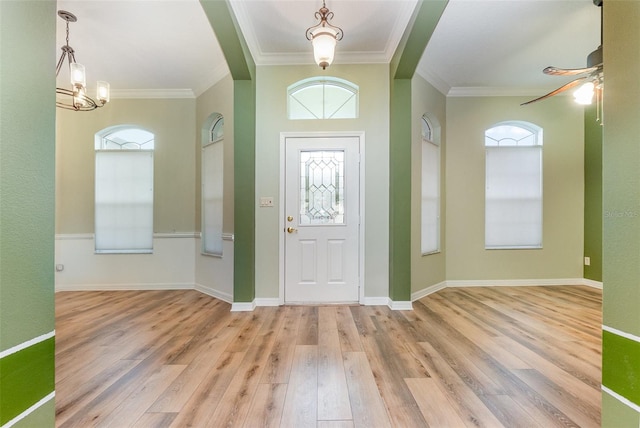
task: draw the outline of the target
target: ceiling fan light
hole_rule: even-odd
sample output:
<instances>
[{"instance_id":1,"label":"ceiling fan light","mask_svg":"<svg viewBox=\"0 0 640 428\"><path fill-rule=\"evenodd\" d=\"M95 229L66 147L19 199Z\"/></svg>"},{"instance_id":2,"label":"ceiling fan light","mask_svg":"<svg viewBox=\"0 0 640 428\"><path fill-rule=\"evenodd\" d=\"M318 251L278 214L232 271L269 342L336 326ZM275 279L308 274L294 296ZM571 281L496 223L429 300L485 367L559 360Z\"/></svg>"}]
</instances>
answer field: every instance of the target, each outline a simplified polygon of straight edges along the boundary
<instances>
[{"instance_id":1,"label":"ceiling fan light","mask_svg":"<svg viewBox=\"0 0 640 428\"><path fill-rule=\"evenodd\" d=\"M312 32L312 44L314 51L314 59L317 64L324 69L332 63L334 58L335 48L337 42L336 37L337 32L331 28L321 27Z\"/></svg>"},{"instance_id":2,"label":"ceiling fan light","mask_svg":"<svg viewBox=\"0 0 640 428\"><path fill-rule=\"evenodd\" d=\"M576 103L583 105L588 105L592 104L593 99L594 95L595 86L593 82L586 82L578 89L574 93L574 98Z\"/></svg>"}]
</instances>

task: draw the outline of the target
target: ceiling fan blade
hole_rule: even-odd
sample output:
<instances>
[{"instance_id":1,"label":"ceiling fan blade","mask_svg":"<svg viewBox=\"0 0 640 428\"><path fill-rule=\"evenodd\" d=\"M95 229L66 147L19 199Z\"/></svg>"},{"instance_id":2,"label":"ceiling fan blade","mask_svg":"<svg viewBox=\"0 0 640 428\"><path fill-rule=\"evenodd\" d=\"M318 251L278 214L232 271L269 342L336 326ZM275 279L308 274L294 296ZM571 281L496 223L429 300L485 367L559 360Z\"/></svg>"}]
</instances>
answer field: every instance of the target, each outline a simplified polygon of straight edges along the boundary
<instances>
[{"instance_id":1,"label":"ceiling fan blade","mask_svg":"<svg viewBox=\"0 0 640 428\"><path fill-rule=\"evenodd\" d=\"M599 66L587 67L589 68L571 69L564 69L556 67L550 66L544 69L542 73L549 75L554 75L565 76L576 75L584 73L589 73L597 70Z\"/></svg>"},{"instance_id":2,"label":"ceiling fan blade","mask_svg":"<svg viewBox=\"0 0 640 428\"><path fill-rule=\"evenodd\" d=\"M557 94L565 91L577 86L590 76L585 76L576 79L558 88L551 92L540 97L521 104L521 106L527 105L544 99L548 98Z\"/></svg>"}]
</instances>

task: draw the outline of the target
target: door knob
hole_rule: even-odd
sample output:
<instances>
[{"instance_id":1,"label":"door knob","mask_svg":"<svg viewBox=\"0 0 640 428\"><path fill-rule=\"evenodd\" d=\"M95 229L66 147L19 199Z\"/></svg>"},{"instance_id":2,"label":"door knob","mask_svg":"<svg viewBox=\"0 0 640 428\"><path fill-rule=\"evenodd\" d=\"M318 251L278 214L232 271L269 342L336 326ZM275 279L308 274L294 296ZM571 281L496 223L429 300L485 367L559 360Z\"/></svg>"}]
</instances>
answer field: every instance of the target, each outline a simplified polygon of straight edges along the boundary
<instances>
[{"instance_id":1,"label":"door knob","mask_svg":"<svg viewBox=\"0 0 640 428\"><path fill-rule=\"evenodd\" d=\"M286 230L287 232L291 234L292 233L297 232L297 229L292 227L288 227Z\"/></svg>"}]
</instances>

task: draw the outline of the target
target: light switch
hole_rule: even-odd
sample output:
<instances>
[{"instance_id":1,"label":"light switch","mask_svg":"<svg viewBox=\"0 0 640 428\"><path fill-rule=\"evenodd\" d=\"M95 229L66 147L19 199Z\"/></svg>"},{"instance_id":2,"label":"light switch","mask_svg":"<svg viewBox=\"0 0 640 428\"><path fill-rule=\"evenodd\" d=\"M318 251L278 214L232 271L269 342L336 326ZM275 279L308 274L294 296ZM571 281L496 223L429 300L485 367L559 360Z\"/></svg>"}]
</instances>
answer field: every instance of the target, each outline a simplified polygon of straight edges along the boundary
<instances>
[{"instance_id":1,"label":"light switch","mask_svg":"<svg viewBox=\"0 0 640 428\"><path fill-rule=\"evenodd\" d=\"M272 197L260 197L260 207L273 207L274 205L274 198Z\"/></svg>"}]
</instances>

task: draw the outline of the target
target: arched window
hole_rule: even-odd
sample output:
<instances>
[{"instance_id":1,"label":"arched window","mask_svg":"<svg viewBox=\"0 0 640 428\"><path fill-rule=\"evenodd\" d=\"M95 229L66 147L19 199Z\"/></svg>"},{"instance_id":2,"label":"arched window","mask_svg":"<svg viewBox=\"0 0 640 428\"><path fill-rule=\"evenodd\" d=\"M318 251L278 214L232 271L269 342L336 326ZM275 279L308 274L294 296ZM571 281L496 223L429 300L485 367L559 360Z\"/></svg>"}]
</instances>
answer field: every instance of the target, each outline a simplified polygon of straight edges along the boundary
<instances>
[{"instance_id":1,"label":"arched window","mask_svg":"<svg viewBox=\"0 0 640 428\"><path fill-rule=\"evenodd\" d=\"M207 255L222 256L223 248L222 230L223 226L223 165L224 143L224 119L222 115L214 112L206 122L203 134L201 164L202 194L201 198L202 212L202 253Z\"/></svg>"},{"instance_id":2,"label":"arched window","mask_svg":"<svg viewBox=\"0 0 640 428\"><path fill-rule=\"evenodd\" d=\"M485 211L485 247L489 249L512 248L542 248L542 128L527 122L512 121L499 123L485 131L486 166Z\"/></svg>"},{"instance_id":3,"label":"arched window","mask_svg":"<svg viewBox=\"0 0 640 428\"><path fill-rule=\"evenodd\" d=\"M440 251L440 188L441 176L440 168L441 162L439 130L439 126L434 126L433 122L437 124L436 119L430 119L426 113L421 119L422 138L421 147L422 156L421 173L421 250L422 254L426 254L435 253Z\"/></svg>"},{"instance_id":4,"label":"arched window","mask_svg":"<svg viewBox=\"0 0 640 428\"><path fill-rule=\"evenodd\" d=\"M95 250L99 253L151 253L153 248L153 166L154 134L137 126L122 125L105 129L95 134Z\"/></svg>"},{"instance_id":5,"label":"arched window","mask_svg":"<svg viewBox=\"0 0 640 428\"><path fill-rule=\"evenodd\" d=\"M287 93L288 97L288 119L342 119L358 117L358 86L348 81L333 77L315 77L297 82L288 87Z\"/></svg>"}]
</instances>

